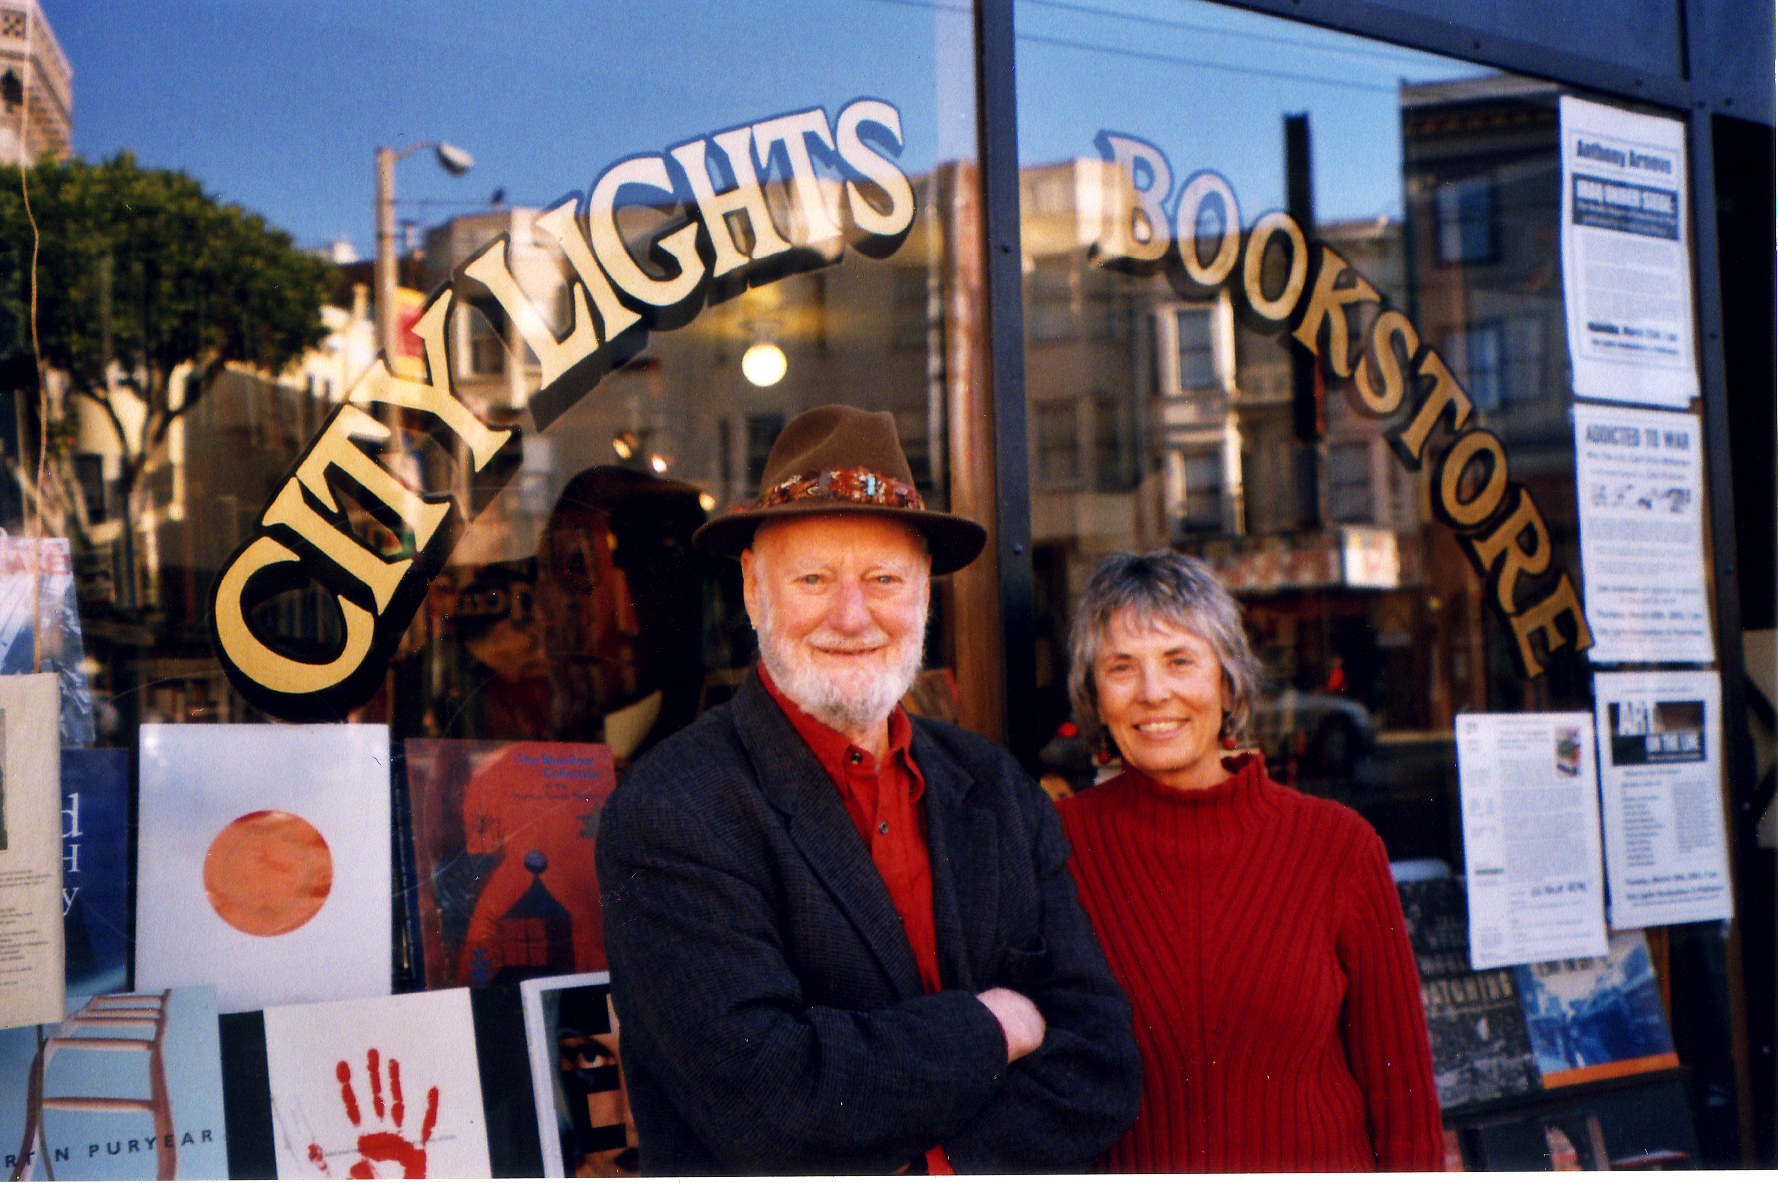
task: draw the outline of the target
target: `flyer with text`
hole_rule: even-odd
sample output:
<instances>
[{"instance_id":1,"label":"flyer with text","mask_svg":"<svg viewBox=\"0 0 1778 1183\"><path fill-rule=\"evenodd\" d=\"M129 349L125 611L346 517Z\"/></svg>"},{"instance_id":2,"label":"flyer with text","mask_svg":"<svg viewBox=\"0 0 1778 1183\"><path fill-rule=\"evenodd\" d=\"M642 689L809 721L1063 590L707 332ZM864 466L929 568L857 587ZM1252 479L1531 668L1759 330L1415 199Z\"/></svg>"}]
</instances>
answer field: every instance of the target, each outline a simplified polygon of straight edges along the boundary
<instances>
[{"instance_id":1,"label":"flyer with text","mask_svg":"<svg viewBox=\"0 0 1778 1183\"><path fill-rule=\"evenodd\" d=\"M1702 502L1702 424L1696 415L1577 403L1572 407L1575 433L1575 478L1582 563L1588 620L1595 640L1589 656L1594 663L1712 662L1715 656L1706 583Z\"/></svg>"},{"instance_id":2,"label":"flyer with text","mask_svg":"<svg viewBox=\"0 0 1778 1183\"><path fill-rule=\"evenodd\" d=\"M0 1028L29 1024L58 1022L65 1016L62 870L64 861L60 785L60 757L57 732L58 686L53 673L0 676Z\"/></svg>"},{"instance_id":3,"label":"flyer with text","mask_svg":"<svg viewBox=\"0 0 1778 1183\"><path fill-rule=\"evenodd\" d=\"M1688 238L1689 210L1684 124L1680 120L1637 114L1567 96L1560 98L1562 168L1561 247L1570 358L1575 395L1674 408L1685 408L1699 391L1695 360Z\"/></svg>"},{"instance_id":4,"label":"flyer with text","mask_svg":"<svg viewBox=\"0 0 1778 1183\"><path fill-rule=\"evenodd\" d=\"M1714 671L1600 673L1595 680L1611 925L1623 929L1730 918L1733 908L1720 789L1721 767L1720 680Z\"/></svg>"},{"instance_id":5,"label":"flyer with text","mask_svg":"<svg viewBox=\"0 0 1778 1183\"><path fill-rule=\"evenodd\" d=\"M1474 969L1606 954L1596 775L1593 768L1593 719L1585 712L1548 713L1459 715L1456 722L1458 765L1469 915L1470 958Z\"/></svg>"}]
</instances>

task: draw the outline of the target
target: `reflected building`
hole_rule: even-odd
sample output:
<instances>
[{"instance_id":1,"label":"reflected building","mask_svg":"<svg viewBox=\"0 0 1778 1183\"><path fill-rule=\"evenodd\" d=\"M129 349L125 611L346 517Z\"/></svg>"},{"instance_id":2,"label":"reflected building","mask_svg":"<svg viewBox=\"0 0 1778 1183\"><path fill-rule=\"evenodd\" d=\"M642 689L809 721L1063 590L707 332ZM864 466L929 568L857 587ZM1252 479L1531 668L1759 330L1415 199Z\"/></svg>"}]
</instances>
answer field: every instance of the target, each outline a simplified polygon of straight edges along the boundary
<instances>
[{"instance_id":1,"label":"reflected building","mask_svg":"<svg viewBox=\"0 0 1778 1183\"><path fill-rule=\"evenodd\" d=\"M0 128L0 161L31 163L45 155L64 160L70 153L73 121L72 71L54 32L36 0L9 0L0 6Z\"/></svg>"}]
</instances>

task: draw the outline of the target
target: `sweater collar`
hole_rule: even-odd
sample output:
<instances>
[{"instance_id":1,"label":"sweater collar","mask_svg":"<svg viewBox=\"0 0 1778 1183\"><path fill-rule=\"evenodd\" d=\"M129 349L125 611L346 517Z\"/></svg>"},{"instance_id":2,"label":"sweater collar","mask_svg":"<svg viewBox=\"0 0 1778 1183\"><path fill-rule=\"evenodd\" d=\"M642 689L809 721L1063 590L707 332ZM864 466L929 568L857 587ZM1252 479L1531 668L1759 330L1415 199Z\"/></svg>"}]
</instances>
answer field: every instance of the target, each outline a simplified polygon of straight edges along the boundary
<instances>
[{"instance_id":1,"label":"sweater collar","mask_svg":"<svg viewBox=\"0 0 1778 1183\"><path fill-rule=\"evenodd\" d=\"M1132 792L1155 799L1157 803L1185 808L1207 808L1235 803L1245 799L1258 799L1266 782L1263 757L1258 752L1245 752L1223 758L1223 767L1230 774L1222 782L1201 789L1181 790L1164 785L1140 770L1126 765L1122 778Z\"/></svg>"}]
</instances>

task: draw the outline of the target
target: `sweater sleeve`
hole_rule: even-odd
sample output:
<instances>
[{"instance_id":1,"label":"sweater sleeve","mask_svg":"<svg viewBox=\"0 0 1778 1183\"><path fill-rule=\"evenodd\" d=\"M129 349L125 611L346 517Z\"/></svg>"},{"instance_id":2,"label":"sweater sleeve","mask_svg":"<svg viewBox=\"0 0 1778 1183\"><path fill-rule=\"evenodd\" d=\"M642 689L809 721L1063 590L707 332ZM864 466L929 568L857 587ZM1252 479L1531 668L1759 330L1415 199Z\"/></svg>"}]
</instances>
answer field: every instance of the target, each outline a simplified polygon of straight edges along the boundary
<instances>
[{"instance_id":1,"label":"sweater sleeve","mask_svg":"<svg viewBox=\"0 0 1778 1183\"><path fill-rule=\"evenodd\" d=\"M1443 1134L1417 969L1381 839L1366 827L1349 866L1336 941L1338 956L1349 981L1341 1020L1349 1065L1365 1096L1367 1119L1380 1171L1435 1171L1443 1169Z\"/></svg>"}]
</instances>

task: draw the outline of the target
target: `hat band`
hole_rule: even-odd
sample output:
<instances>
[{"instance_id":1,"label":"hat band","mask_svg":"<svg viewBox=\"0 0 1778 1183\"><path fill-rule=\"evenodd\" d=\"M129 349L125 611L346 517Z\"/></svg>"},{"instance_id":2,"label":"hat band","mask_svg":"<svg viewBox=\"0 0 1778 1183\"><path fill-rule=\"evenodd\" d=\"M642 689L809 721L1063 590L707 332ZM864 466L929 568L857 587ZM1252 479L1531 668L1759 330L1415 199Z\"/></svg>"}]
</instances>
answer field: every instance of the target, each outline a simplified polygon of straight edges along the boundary
<instances>
[{"instance_id":1,"label":"hat band","mask_svg":"<svg viewBox=\"0 0 1778 1183\"><path fill-rule=\"evenodd\" d=\"M756 502L756 509L767 509L796 502L819 500L897 509L924 510L923 501L913 485L861 468L856 468L793 476L762 492Z\"/></svg>"}]
</instances>

